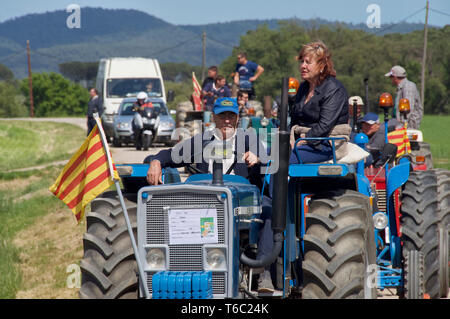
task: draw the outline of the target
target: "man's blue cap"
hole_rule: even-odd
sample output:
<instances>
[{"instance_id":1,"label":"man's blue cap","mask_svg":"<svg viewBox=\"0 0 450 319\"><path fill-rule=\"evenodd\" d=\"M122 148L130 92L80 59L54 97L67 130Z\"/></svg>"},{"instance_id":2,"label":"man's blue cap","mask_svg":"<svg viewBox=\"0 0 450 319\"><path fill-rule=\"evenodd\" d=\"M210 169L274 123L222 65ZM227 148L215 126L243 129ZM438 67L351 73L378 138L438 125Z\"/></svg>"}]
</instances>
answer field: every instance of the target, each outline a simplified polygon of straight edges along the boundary
<instances>
[{"instance_id":1,"label":"man's blue cap","mask_svg":"<svg viewBox=\"0 0 450 319\"><path fill-rule=\"evenodd\" d=\"M377 114L370 112L369 112L362 118L361 122L365 122L372 125L372 124L379 123L379 118Z\"/></svg>"},{"instance_id":2,"label":"man's blue cap","mask_svg":"<svg viewBox=\"0 0 450 319\"><path fill-rule=\"evenodd\" d=\"M219 114L227 111L239 114L239 109L236 98L222 97L224 98L218 98L215 103L214 106L213 110L214 114Z\"/></svg>"}]
</instances>

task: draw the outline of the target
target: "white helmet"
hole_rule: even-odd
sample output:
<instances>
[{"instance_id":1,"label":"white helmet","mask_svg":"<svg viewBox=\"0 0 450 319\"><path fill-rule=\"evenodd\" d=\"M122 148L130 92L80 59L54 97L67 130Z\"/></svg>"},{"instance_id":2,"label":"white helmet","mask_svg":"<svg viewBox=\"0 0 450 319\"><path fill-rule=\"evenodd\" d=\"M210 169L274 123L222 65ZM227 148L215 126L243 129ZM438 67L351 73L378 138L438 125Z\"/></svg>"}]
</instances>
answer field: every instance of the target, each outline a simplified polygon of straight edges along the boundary
<instances>
[{"instance_id":1,"label":"white helmet","mask_svg":"<svg viewBox=\"0 0 450 319\"><path fill-rule=\"evenodd\" d=\"M148 96L147 95L145 92L139 92L137 96L138 101L140 99L144 100L147 99Z\"/></svg>"}]
</instances>

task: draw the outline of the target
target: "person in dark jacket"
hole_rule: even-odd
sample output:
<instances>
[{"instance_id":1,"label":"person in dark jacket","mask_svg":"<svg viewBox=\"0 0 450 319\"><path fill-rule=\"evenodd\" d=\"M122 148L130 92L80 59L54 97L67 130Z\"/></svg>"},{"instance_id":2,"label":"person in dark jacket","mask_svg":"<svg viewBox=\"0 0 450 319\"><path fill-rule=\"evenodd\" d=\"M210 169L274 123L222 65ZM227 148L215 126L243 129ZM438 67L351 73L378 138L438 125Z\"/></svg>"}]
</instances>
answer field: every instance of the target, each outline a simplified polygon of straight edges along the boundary
<instances>
[{"instance_id":1,"label":"person in dark jacket","mask_svg":"<svg viewBox=\"0 0 450 319\"><path fill-rule=\"evenodd\" d=\"M99 98L97 89L91 87L90 91L90 95L91 97L88 103L87 116L87 125L88 129L87 131L87 135L89 135L92 130L95 126L96 122L93 116L94 113L98 113L98 114L100 118L103 112L103 107L101 99Z\"/></svg>"},{"instance_id":2,"label":"person in dark jacket","mask_svg":"<svg viewBox=\"0 0 450 319\"><path fill-rule=\"evenodd\" d=\"M320 42L313 42L308 44L304 45L297 58L300 63L299 67L303 81L300 86L290 111L291 121L291 127L297 125L311 129L303 137L328 137L336 125L343 124L348 124L349 117L348 108L348 96L345 88L340 81L336 80L336 75L330 53L324 43ZM307 141L302 140L297 145L302 163L314 163L326 161L332 159L332 148L329 141ZM291 158L291 163L299 163L297 158L293 152ZM295 136L296 139L301 136Z\"/></svg>"},{"instance_id":3,"label":"person in dark jacket","mask_svg":"<svg viewBox=\"0 0 450 319\"><path fill-rule=\"evenodd\" d=\"M245 144L242 149L235 144L239 141L236 132L239 109L235 98L220 98L215 101L213 112L213 118L216 125L216 130L207 136L206 131L203 137L199 134L185 141L173 148L162 150L152 158L147 176L147 180L150 185L156 185L162 182L162 168L167 167L183 167L194 164L197 171L204 173L212 173L212 163L206 161L203 157L202 150L211 142L216 139L223 140L230 142L234 150L233 158L229 161L225 160L223 164L223 173L239 175L250 180L257 186L261 180L259 175L260 169L260 162L257 155L250 151L249 139L245 138ZM261 144L256 150L256 153L266 151ZM187 149L192 153L187 156L182 152ZM189 161L177 161L181 158L189 158ZM196 143L202 143L200 148ZM236 154L241 150L243 154ZM257 179L252 179L257 175Z\"/></svg>"},{"instance_id":4,"label":"person in dark jacket","mask_svg":"<svg viewBox=\"0 0 450 319\"><path fill-rule=\"evenodd\" d=\"M235 98L218 98L214 104L213 113L213 118L216 125L216 132L210 136L201 136L199 134L181 143L191 144L186 147L167 149L161 151L150 159L150 166L147 175L147 182L151 185L156 185L162 182L162 168L169 167L183 167L195 162L197 171L204 173L212 173L212 161L206 161L203 157L203 151L209 143L215 140L220 140L230 142L234 151L233 158L224 160L223 165L223 173L242 176L261 189L262 185L262 179L260 173L261 163L257 155L267 151L260 143L254 154L251 150L249 139L246 138L243 140L245 144L241 152L238 144L239 139L237 129L239 114L239 108ZM265 255L270 254L273 248L273 232L271 228L271 199L264 195L262 203L262 213L260 217L264 222L259 234L258 249L257 259L262 258ZM273 292L274 288L270 276L269 267L267 267L258 280L258 287L259 291L264 291ZM173 160L176 158L189 158L189 161L183 161ZM189 150L190 154L185 157L183 153L184 150ZM201 143L201 147L196 147L196 143Z\"/></svg>"}]
</instances>

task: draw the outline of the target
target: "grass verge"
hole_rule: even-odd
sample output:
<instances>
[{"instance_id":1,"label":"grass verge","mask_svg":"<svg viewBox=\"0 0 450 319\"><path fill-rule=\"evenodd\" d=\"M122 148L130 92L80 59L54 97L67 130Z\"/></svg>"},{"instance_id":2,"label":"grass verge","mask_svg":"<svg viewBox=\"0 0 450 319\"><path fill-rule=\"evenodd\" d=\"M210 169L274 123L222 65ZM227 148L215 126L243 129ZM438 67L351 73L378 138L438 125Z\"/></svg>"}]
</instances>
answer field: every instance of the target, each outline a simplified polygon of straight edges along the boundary
<instances>
[{"instance_id":1,"label":"grass verge","mask_svg":"<svg viewBox=\"0 0 450 319\"><path fill-rule=\"evenodd\" d=\"M13 169L28 167L49 163L60 160L68 159L81 146L82 142L85 137L85 132L79 127L71 124L48 122L18 121L2 121L0 124L0 171L5 171Z\"/></svg>"},{"instance_id":2,"label":"grass verge","mask_svg":"<svg viewBox=\"0 0 450 319\"><path fill-rule=\"evenodd\" d=\"M66 284L68 275L67 267L72 264L78 264L82 254L82 235L85 231L85 223L78 224L70 210L48 190L64 166L57 166L38 171L28 177L25 173L17 173L16 179L8 175L7 179L0 179L0 274L0 299L11 298L77 298L77 290L68 288Z\"/></svg>"},{"instance_id":3,"label":"grass verge","mask_svg":"<svg viewBox=\"0 0 450 319\"><path fill-rule=\"evenodd\" d=\"M65 221L73 222L72 229L67 228L67 234L81 229L80 233L84 232L83 225L77 225L74 217L64 204L49 192L48 188L55 180L64 166L50 166L45 169L6 173L7 170L44 164L59 160L68 160L83 142L86 133L80 128L70 124L46 122L12 121L1 121L0 126L0 287L0 298L16 298L20 292L33 290L44 282L52 289L65 286L66 268L61 266L66 260L70 263L79 261L79 256L71 259L70 247L62 247L62 251L57 250L65 235L64 228L59 228ZM59 297L58 295L36 293L35 295L25 294L24 297L41 298ZM74 245L79 248L82 238L78 233L79 242ZM65 256L62 261L60 256Z\"/></svg>"},{"instance_id":4,"label":"grass verge","mask_svg":"<svg viewBox=\"0 0 450 319\"><path fill-rule=\"evenodd\" d=\"M450 170L450 129L449 131L450 123L450 116L427 115L423 117L421 125L421 129L423 133L424 137L424 141L430 144L433 159L433 163L434 167L448 169Z\"/></svg>"}]
</instances>

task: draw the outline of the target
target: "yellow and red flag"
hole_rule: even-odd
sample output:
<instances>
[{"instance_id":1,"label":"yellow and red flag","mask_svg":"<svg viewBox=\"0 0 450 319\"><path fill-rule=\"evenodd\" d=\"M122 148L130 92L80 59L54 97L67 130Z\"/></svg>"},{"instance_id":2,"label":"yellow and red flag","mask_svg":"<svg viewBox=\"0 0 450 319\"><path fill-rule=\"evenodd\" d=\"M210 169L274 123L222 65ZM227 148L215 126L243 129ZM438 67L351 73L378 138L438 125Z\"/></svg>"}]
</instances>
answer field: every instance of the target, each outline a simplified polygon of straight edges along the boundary
<instances>
[{"instance_id":1,"label":"yellow and red flag","mask_svg":"<svg viewBox=\"0 0 450 319\"><path fill-rule=\"evenodd\" d=\"M199 83L198 82L194 72L193 71L192 76L193 86L194 90L192 95L194 104L194 110L197 111L202 111L202 101L201 99L202 89Z\"/></svg>"},{"instance_id":2,"label":"yellow and red flag","mask_svg":"<svg viewBox=\"0 0 450 319\"><path fill-rule=\"evenodd\" d=\"M388 133L388 142L397 146L397 153L396 157L398 157L402 155L407 153L411 153L411 148L409 140L407 136L407 132L406 128L401 128Z\"/></svg>"},{"instance_id":3,"label":"yellow and red flag","mask_svg":"<svg viewBox=\"0 0 450 319\"><path fill-rule=\"evenodd\" d=\"M103 146L100 129L97 124L86 139L81 147L67 163L55 182L49 189L53 194L61 200L72 210L76 217L78 222L83 218L86 205L107 189L114 184L114 180L119 180L119 176L108 150ZM109 164L108 159L112 162Z\"/></svg>"}]
</instances>

